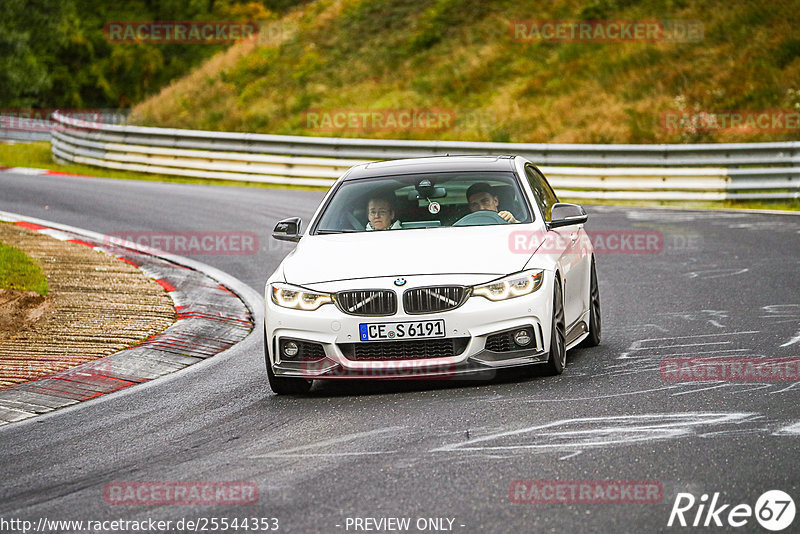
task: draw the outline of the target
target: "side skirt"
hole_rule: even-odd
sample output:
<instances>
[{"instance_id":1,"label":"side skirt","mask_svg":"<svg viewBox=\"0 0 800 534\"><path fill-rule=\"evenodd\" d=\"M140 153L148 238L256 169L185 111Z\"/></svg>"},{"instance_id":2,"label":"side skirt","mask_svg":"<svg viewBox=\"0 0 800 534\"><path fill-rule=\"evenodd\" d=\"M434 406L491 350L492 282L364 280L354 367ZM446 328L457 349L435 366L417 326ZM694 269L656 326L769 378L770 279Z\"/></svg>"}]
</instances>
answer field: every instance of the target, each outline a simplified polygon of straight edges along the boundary
<instances>
[{"instance_id":1,"label":"side skirt","mask_svg":"<svg viewBox=\"0 0 800 534\"><path fill-rule=\"evenodd\" d=\"M566 350L569 350L577 345L589 335L588 318L588 310L580 318L567 328L566 341Z\"/></svg>"}]
</instances>

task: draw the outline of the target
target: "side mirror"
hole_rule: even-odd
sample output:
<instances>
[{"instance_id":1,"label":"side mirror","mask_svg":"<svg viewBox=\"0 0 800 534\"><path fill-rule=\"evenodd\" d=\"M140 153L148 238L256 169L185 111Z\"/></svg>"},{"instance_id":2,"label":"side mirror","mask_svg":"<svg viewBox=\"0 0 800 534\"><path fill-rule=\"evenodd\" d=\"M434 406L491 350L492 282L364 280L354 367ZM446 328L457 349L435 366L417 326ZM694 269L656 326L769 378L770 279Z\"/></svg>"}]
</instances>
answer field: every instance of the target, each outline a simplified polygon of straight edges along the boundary
<instances>
[{"instance_id":1,"label":"side mirror","mask_svg":"<svg viewBox=\"0 0 800 534\"><path fill-rule=\"evenodd\" d=\"M273 231L272 237L278 240L299 242L302 236L300 232L301 222L301 218L297 217L294 217L285 219L277 223Z\"/></svg>"},{"instance_id":2,"label":"side mirror","mask_svg":"<svg viewBox=\"0 0 800 534\"><path fill-rule=\"evenodd\" d=\"M555 203L551 210L551 221L547 222L547 228L549 229L586 223L589 218L582 206L568 203Z\"/></svg>"}]
</instances>

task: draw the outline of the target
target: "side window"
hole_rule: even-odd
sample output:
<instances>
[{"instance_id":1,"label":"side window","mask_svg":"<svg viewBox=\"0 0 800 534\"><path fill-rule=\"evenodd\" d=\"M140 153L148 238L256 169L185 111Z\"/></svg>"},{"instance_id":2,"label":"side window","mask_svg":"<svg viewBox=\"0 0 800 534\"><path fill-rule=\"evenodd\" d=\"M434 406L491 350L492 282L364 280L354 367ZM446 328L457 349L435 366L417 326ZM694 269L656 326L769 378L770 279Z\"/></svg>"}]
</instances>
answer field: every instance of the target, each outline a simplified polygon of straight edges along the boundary
<instances>
[{"instance_id":1,"label":"side window","mask_svg":"<svg viewBox=\"0 0 800 534\"><path fill-rule=\"evenodd\" d=\"M537 203L546 221L550 221L552 207L558 200L554 192L545 179L532 165L526 165L526 174Z\"/></svg>"}]
</instances>

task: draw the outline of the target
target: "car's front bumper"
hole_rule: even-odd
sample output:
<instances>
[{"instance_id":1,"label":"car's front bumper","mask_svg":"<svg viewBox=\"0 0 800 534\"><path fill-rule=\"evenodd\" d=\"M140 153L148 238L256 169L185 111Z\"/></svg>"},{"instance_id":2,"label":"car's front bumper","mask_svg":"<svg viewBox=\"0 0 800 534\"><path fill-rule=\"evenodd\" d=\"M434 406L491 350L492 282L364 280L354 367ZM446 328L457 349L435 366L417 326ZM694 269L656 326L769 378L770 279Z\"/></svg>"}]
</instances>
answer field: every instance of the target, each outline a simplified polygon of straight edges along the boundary
<instances>
[{"instance_id":1,"label":"car's front bumper","mask_svg":"<svg viewBox=\"0 0 800 534\"><path fill-rule=\"evenodd\" d=\"M312 379L405 379L452 378L469 375L482 374L493 375L493 370L547 362L552 308L552 283L546 280L539 289L530 295L497 302L474 296L457 309L445 312L420 315L408 315L401 311L389 317L369 317L348 315L342 312L333 304L327 304L314 311L302 311L283 308L266 298L265 328L268 362L276 376ZM415 341L395 341L363 342L359 341L359 325L363 323L418 321L442 318L445 322L446 338L458 340L463 349L453 355L410 359L367 360L349 357L355 345L366 343L397 344ZM487 348L487 339L491 336L528 327L532 335L531 342L523 348L511 344L512 350L495 351ZM321 345L322 349L314 358L303 359L282 357L279 347L282 338Z\"/></svg>"}]
</instances>

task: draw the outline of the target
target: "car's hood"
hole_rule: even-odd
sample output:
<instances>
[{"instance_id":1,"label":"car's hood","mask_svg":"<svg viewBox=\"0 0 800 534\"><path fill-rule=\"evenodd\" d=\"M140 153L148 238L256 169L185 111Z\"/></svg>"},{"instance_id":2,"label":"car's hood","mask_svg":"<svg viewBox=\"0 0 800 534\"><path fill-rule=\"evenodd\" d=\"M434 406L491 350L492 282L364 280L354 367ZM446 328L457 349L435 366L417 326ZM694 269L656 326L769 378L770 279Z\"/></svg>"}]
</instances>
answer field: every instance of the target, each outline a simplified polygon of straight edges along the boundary
<instances>
[{"instance_id":1,"label":"car's hood","mask_svg":"<svg viewBox=\"0 0 800 534\"><path fill-rule=\"evenodd\" d=\"M511 233L522 229L522 225L424 229L304 236L295 250L283 262L283 273L287 282L300 285L347 279L428 274L482 274L500 276L521 270L532 254L513 251L510 242Z\"/></svg>"}]
</instances>

